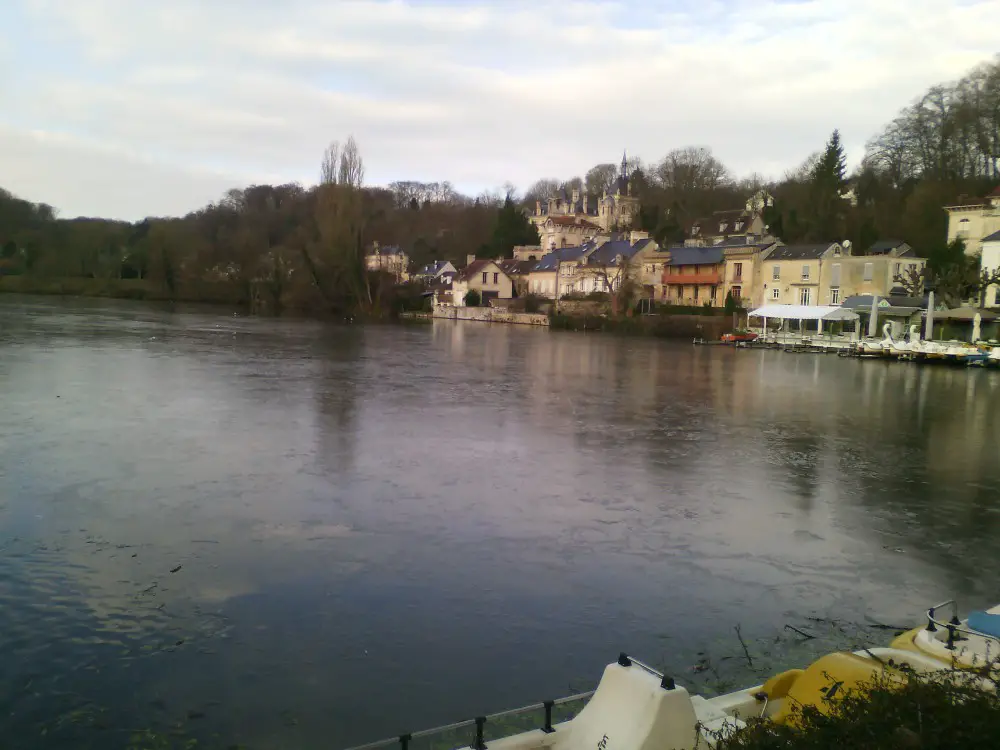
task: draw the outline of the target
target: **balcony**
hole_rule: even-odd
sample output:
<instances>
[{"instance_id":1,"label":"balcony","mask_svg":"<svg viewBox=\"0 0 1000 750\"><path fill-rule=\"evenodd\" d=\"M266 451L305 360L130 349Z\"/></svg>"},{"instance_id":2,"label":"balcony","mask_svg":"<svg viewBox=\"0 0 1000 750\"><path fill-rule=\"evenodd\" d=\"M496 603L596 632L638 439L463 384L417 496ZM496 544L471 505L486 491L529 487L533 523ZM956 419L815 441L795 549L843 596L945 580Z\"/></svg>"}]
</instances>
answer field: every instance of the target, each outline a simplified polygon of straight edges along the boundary
<instances>
[{"instance_id":1,"label":"balcony","mask_svg":"<svg viewBox=\"0 0 1000 750\"><path fill-rule=\"evenodd\" d=\"M709 272L689 274L666 274L663 278L663 283L667 285L719 285L721 282L721 273L717 271L715 272Z\"/></svg>"}]
</instances>

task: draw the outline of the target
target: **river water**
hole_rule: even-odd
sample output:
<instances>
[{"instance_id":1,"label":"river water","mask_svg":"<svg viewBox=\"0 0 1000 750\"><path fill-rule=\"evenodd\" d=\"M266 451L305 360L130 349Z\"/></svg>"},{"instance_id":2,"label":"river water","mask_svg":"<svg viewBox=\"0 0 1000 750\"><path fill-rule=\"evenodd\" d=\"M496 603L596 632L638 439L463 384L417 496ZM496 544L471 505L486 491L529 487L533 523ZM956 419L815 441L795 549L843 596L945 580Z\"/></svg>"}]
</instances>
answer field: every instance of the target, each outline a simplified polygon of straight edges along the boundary
<instances>
[{"instance_id":1,"label":"river water","mask_svg":"<svg viewBox=\"0 0 1000 750\"><path fill-rule=\"evenodd\" d=\"M914 625L927 604L954 596L967 608L1000 601L1000 372L726 348L448 321L412 326L345 326L112 302L0 297L0 747L188 747L335 748L589 688L622 649L669 670L684 684L707 690L746 685L770 665L801 662L808 651L891 639L873 623ZM736 624L757 659L751 669L733 632ZM785 624L818 636L803 643Z\"/></svg>"}]
</instances>

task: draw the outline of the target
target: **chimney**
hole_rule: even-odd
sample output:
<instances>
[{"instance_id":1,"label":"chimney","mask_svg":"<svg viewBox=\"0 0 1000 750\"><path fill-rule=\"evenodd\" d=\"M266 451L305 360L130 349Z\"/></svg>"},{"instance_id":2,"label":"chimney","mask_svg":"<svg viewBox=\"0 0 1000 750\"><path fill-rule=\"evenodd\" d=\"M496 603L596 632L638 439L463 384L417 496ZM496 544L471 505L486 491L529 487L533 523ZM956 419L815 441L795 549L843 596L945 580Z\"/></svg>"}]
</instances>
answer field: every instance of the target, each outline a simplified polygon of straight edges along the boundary
<instances>
[{"instance_id":1,"label":"chimney","mask_svg":"<svg viewBox=\"0 0 1000 750\"><path fill-rule=\"evenodd\" d=\"M540 200L536 200L536 204L535 213L536 217L541 215L541 202Z\"/></svg>"},{"instance_id":2,"label":"chimney","mask_svg":"<svg viewBox=\"0 0 1000 750\"><path fill-rule=\"evenodd\" d=\"M475 262L476 258L476 254L468 254L467 257L467 266L468 266Z\"/></svg>"}]
</instances>

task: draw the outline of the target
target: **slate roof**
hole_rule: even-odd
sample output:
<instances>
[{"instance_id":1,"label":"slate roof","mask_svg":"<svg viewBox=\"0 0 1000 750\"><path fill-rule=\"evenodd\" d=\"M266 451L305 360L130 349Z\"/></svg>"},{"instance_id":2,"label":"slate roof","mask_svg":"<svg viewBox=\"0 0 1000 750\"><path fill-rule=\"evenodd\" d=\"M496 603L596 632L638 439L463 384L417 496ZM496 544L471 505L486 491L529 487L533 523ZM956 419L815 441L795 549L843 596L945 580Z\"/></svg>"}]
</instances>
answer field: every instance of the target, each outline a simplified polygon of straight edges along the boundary
<instances>
[{"instance_id":1,"label":"slate roof","mask_svg":"<svg viewBox=\"0 0 1000 750\"><path fill-rule=\"evenodd\" d=\"M1000 230L982 239L982 242L987 242L1000 241ZM996 190L1000 191L1000 187Z\"/></svg>"},{"instance_id":2,"label":"slate roof","mask_svg":"<svg viewBox=\"0 0 1000 750\"><path fill-rule=\"evenodd\" d=\"M448 263L448 261L436 261L426 265L421 269L417 275L437 276Z\"/></svg>"},{"instance_id":3,"label":"slate roof","mask_svg":"<svg viewBox=\"0 0 1000 750\"><path fill-rule=\"evenodd\" d=\"M535 268L539 261L525 260L508 259L498 262L499 267L510 276L525 275Z\"/></svg>"},{"instance_id":4,"label":"slate roof","mask_svg":"<svg viewBox=\"0 0 1000 750\"><path fill-rule=\"evenodd\" d=\"M573 246L560 248L549 252L538 261L532 270L535 271L555 271L557 267L558 262L572 261L580 259L589 249L589 242L582 246Z\"/></svg>"},{"instance_id":5,"label":"slate roof","mask_svg":"<svg viewBox=\"0 0 1000 750\"><path fill-rule=\"evenodd\" d=\"M870 255L883 255L888 253L902 245L907 243L898 239L887 239L874 242L868 249L867 254Z\"/></svg>"},{"instance_id":6,"label":"slate roof","mask_svg":"<svg viewBox=\"0 0 1000 750\"><path fill-rule=\"evenodd\" d=\"M675 266L698 265L713 265L722 263L724 256L723 248L717 246L699 247L691 247L680 246L669 248L670 258L666 265Z\"/></svg>"},{"instance_id":7,"label":"slate roof","mask_svg":"<svg viewBox=\"0 0 1000 750\"><path fill-rule=\"evenodd\" d=\"M698 236L715 236L737 232L744 232L749 229L753 215L745 209L733 209L713 212L712 216L696 219L691 225L691 230L690 234L694 234L694 228L698 227ZM744 226L738 230L734 228L738 220L743 220ZM723 225L720 230L719 224Z\"/></svg>"},{"instance_id":8,"label":"slate roof","mask_svg":"<svg viewBox=\"0 0 1000 750\"><path fill-rule=\"evenodd\" d=\"M777 246L766 259L770 260L807 260L818 259L836 243L823 243L821 244L808 244Z\"/></svg>"},{"instance_id":9,"label":"slate roof","mask_svg":"<svg viewBox=\"0 0 1000 750\"><path fill-rule=\"evenodd\" d=\"M617 257L621 255L626 258L631 258L638 250L626 240L611 240L604 243L589 256L587 260L587 265L602 266L607 266L616 265Z\"/></svg>"}]
</instances>

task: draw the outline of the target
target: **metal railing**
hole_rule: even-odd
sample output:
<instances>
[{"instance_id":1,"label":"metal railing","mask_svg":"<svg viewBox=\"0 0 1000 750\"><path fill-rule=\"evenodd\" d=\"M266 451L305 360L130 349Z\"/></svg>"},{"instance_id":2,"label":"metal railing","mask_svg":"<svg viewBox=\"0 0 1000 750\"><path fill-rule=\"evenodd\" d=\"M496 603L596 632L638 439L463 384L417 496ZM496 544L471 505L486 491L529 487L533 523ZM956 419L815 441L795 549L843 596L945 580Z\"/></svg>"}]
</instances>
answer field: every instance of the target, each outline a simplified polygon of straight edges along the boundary
<instances>
[{"instance_id":1,"label":"metal railing","mask_svg":"<svg viewBox=\"0 0 1000 750\"><path fill-rule=\"evenodd\" d=\"M374 750L396 746L401 750L452 750L463 747L470 747L474 750L487 750L487 733L494 726L505 736L535 730L550 734L556 730L554 725L572 719L582 709L582 705L575 711L569 708L572 704L584 702L595 694L597 689L545 701L432 728L404 734L353 747L347 750ZM675 688L675 681L647 664L621 653L617 664L628 667L633 665L659 678L664 689L671 690ZM518 722L517 719L526 719L527 715L539 711L541 722ZM462 730L474 730L474 734L470 732L463 737ZM421 741L427 741L423 747Z\"/></svg>"},{"instance_id":2,"label":"metal railing","mask_svg":"<svg viewBox=\"0 0 1000 750\"><path fill-rule=\"evenodd\" d=\"M995 642L1000 646L1000 639L992 635L967 628L960 627L961 621L958 616L958 606L956 601L952 599L936 605L928 609L927 614L928 624L926 628L927 632L935 632L940 628L947 629L947 639L946 648L954 651L956 640L962 640L961 635L974 635ZM936 610L950 605L951 617L947 622L942 622L936 619Z\"/></svg>"}]
</instances>

